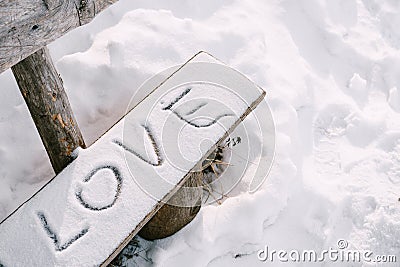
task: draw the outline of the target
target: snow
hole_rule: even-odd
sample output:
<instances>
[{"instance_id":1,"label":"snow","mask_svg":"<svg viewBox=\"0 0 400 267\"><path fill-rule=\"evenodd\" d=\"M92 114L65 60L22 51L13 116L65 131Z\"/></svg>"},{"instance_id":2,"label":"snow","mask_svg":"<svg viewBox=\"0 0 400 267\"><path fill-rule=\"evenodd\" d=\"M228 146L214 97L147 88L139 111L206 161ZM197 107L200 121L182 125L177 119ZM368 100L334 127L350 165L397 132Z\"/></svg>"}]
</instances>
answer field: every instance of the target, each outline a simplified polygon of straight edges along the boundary
<instances>
[{"instance_id":1,"label":"snow","mask_svg":"<svg viewBox=\"0 0 400 267\"><path fill-rule=\"evenodd\" d=\"M183 62L199 50L205 50L246 75L267 91L267 99L276 127L276 158L266 182L252 195L246 182L237 186L223 204L204 207L192 223L171 238L151 243L146 255L158 266L184 266L188 261L194 266L249 266L266 265L257 260L256 252L266 245L274 249L324 249L335 246L338 239L346 239L352 248L370 249L376 254L393 254L400 258L400 170L400 99L400 30L398 26L400 2L388 0L348 0L344 1L312 0L286 1L214 0L200 1L121 0L88 25L70 33L49 46L56 61L73 108L87 143L92 143L124 113L134 92L145 79L166 68ZM0 100L0 161L3 166L0 177L0 217L4 218L52 176L52 171L32 122L10 72L0 75L3 96ZM254 133L246 146L258 147L264 138ZM250 163L243 180L256 173ZM260 152L265 154L259 160L268 160L270 145ZM259 120L268 108L260 106L256 111ZM247 130L256 128L254 121L246 120ZM231 150L243 152L247 150L239 145Z\"/></svg>"},{"instance_id":2,"label":"snow","mask_svg":"<svg viewBox=\"0 0 400 267\"><path fill-rule=\"evenodd\" d=\"M247 114L249 107L255 107L263 98L264 92L239 73L219 63L215 63L215 59L204 61L208 55L202 53L175 70L168 69L150 80L149 85L155 85L154 80L160 82L145 99L87 149L78 149L75 160L33 197L0 225L0 258L3 265L8 266L46 265L61 266L93 266L102 264L119 246L137 227L155 209L159 201L166 199L177 184L200 162L214 149L216 144L226 136ZM141 90L148 90L149 86L146 82ZM203 107L198 110L199 100Z\"/></svg>"}]
</instances>

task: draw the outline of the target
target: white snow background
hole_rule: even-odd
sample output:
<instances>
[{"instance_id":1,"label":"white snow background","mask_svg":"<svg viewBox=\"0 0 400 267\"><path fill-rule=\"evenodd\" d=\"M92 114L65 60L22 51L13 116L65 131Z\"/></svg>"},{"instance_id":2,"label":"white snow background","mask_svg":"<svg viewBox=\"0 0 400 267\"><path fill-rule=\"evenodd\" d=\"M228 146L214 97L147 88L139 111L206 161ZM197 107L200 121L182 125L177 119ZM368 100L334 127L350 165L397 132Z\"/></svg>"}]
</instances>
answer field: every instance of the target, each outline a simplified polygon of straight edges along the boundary
<instances>
[{"instance_id":1,"label":"white snow background","mask_svg":"<svg viewBox=\"0 0 400 267\"><path fill-rule=\"evenodd\" d=\"M368 249L377 254L391 254L400 257L400 1L386 0L304 0L282 1L219 0L191 1L165 0L121 0L101 14L90 24L75 30L48 46L63 80L68 96L87 144L91 143L123 115L131 97L144 79L173 65L181 64L200 50L208 51L228 65L242 72L268 92L266 97L272 111L276 126L276 158L270 174L260 190L253 194L242 192L227 199L223 204L204 207L193 222L173 237L154 242L149 249L148 256L156 266L268 266L257 260L257 251L267 245L271 249L323 250L335 246L338 239L346 239L351 249ZM0 75L0 166L0 220L4 218L35 192L54 175L42 144L12 75L10 69ZM287 262L286 266L301 266Z\"/></svg>"}]
</instances>

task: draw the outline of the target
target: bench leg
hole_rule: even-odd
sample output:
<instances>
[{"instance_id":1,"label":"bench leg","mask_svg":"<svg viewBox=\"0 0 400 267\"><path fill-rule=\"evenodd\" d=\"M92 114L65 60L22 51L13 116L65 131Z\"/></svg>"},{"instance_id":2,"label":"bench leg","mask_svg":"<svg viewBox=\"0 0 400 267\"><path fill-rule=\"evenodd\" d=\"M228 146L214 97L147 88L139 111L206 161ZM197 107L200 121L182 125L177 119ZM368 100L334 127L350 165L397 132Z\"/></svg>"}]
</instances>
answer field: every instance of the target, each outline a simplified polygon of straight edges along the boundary
<instances>
[{"instance_id":1,"label":"bench leg","mask_svg":"<svg viewBox=\"0 0 400 267\"><path fill-rule=\"evenodd\" d=\"M73 113L67 96L64 90L62 80L55 68L50 56L48 49L44 47L15 65L11 68L20 90L26 103L46 150L53 168L56 174L62 171L73 159L71 154L78 146L85 147L84 140Z\"/></svg>"}]
</instances>

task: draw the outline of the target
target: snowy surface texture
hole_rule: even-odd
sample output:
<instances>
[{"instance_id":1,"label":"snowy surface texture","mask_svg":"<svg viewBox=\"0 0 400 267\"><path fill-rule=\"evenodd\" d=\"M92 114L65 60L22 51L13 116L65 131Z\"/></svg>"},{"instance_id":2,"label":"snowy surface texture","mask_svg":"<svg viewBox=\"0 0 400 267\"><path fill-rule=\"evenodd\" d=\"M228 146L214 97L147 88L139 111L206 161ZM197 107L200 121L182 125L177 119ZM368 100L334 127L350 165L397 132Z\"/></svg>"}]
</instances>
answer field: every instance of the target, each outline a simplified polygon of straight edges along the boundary
<instances>
[{"instance_id":1,"label":"snowy surface texture","mask_svg":"<svg viewBox=\"0 0 400 267\"><path fill-rule=\"evenodd\" d=\"M172 65L179 64L199 50L205 50L245 74L267 91L267 97L276 125L276 158L268 179L256 193L250 194L244 189L235 193L221 205L205 207L191 224L173 237L149 244L147 256L157 266L215 266L267 266L257 260L256 252L267 244L271 249L312 249L321 250L335 246L338 239L346 239L352 248L369 249L376 254L396 254L400 258L400 110L400 2L390 0L296 0L291 1L217 0L195 1L161 0L122 0L98 17L90 24L69 34L49 46L62 77L73 108L87 143L94 141L123 114L130 98L143 80ZM2 95L0 99L0 163L0 216L4 217L10 213L53 175L39 138L11 74L8 70L0 76ZM287 263L283 266L298 266L302 264ZM362 263L353 263L348 266L362 266ZM344 262L334 266L347 266Z\"/></svg>"},{"instance_id":2,"label":"snowy surface texture","mask_svg":"<svg viewBox=\"0 0 400 267\"><path fill-rule=\"evenodd\" d=\"M162 83L121 120L91 146L86 149L79 149L77 158L38 193L0 225L0 262L6 266L94 266L103 263L114 251L136 228L164 197L200 162L215 148L215 144L224 138L249 111L249 107L255 107L263 98L264 92L243 76L230 68L215 63L195 62L197 56L176 71L166 80L164 74L171 75L168 70L153 78ZM213 102L223 98L224 107L219 101L219 108L213 107Z\"/></svg>"}]
</instances>

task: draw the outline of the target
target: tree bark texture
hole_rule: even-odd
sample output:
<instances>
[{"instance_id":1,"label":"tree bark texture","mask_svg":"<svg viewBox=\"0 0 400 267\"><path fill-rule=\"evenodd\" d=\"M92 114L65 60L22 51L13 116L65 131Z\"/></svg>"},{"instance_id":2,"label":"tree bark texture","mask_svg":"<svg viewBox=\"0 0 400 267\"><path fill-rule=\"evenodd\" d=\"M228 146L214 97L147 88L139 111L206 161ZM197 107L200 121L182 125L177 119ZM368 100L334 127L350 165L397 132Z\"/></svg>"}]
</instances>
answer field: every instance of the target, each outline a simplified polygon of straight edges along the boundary
<instances>
[{"instance_id":1,"label":"tree bark texture","mask_svg":"<svg viewBox=\"0 0 400 267\"><path fill-rule=\"evenodd\" d=\"M99 13L118 0L0 0L0 73L4 71L66 33L75 28L88 23Z\"/></svg>"},{"instance_id":2,"label":"tree bark texture","mask_svg":"<svg viewBox=\"0 0 400 267\"><path fill-rule=\"evenodd\" d=\"M72 154L73 150L79 147L85 147L83 138L73 113L67 96L64 90L62 80L56 70L49 54L48 48L44 47L12 67L12 71L38 131L49 157L54 170L57 173L61 172L73 159Z\"/></svg>"}]
</instances>

